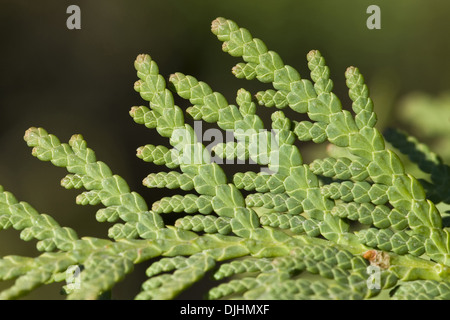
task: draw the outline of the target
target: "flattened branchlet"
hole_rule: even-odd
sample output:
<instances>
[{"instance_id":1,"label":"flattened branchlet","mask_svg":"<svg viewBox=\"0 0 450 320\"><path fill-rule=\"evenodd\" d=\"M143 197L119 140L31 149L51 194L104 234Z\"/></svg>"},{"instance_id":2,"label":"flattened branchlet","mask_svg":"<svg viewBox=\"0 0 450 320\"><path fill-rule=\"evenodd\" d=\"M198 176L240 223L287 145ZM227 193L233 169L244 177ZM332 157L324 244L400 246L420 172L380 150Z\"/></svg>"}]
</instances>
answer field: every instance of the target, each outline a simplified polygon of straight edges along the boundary
<instances>
[{"instance_id":1,"label":"flattened branchlet","mask_svg":"<svg viewBox=\"0 0 450 320\"><path fill-rule=\"evenodd\" d=\"M193 76L176 72L167 81L159 72L157 64L149 55L139 54L134 65L139 79L133 86L147 104L133 107L129 113L134 120L168 139L170 146L148 144L137 149L137 157L162 167L162 171L143 174L143 184L149 188L181 189L180 194L165 197L150 204L102 161L98 160L81 135L74 135L67 144L41 128L29 128L24 137L36 158L67 169L68 173L61 181L63 188L85 189L77 198L78 205L103 205L96 213L97 221L113 223L106 239L79 237L73 229L60 226L50 215L40 214L28 203L19 201L10 193L2 189L0 195L0 227L18 229L22 240L37 240L38 257L6 256L0 260L0 280L15 279L14 285L0 293L0 299L18 298L45 284L61 281L68 299L95 299L110 291L133 270L135 264L156 259L147 270L148 277L136 299L172 299L207 275L220 282L206 293L205 298L282 299L366 299L390 292L393 298L449 299L450 236L435 205L448 199L449 190L437 189L428 182L426 191L419 180L407 172L399 156L385 146L385 138L376 127L377 118L367 86L358 68L350 67L344 72L353 112L344 109L333 91L333 82L323 56L315 49L306 55L310 79L302 78L294 68L285 64L279 55L230 19L218 18L212 22L212 31L223 44L222 50L242 60L231 70L237 78L259 81L273 85L269 90L253 93L241 88L231 103L221 94ZM439 158L415 139L393 129L385 134L392 144L405 154L415 153L414 159L426 161L421 167L425 173L448 172ZM300 148L295 144L297 140L332 144L345 151L346 156L333 156L304 163ZM229 138L209 149L199 139L193 127L185 121L185 116L215 124ZM228 162L217 159L252 161L255 170L227 174L224 169ZM283 111L286 107L307 116L309 120L298 121L288 118ZM192 106L184 110L175 104L173 93L189 101ZM272 112L270 128L266 128L257 112ZM185 213L172 225L168 225L166 215ZM368 266L379 267L375 279ZM431 189L434 203L428 198Z\"/></svg>"}]
</instances>

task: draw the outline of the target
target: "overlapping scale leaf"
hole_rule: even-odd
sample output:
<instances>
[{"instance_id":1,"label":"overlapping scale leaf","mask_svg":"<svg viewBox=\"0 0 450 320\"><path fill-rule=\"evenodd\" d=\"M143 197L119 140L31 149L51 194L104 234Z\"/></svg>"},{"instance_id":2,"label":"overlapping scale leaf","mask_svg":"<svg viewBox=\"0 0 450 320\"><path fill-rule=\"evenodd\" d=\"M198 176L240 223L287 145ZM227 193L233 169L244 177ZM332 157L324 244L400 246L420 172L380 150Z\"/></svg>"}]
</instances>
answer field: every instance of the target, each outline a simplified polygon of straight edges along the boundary
<instances>
[{"instance_id":1,"label":"overlapping scale leaf","mask_svg":"<svg viewBox=\"0 0 450 320\"><path fill-rule=\"evenodd\" d=\"M151 162L157 165L166 165L167 167L172 169L178 167L180 161L176 157L176 153L171 151L171 150L164 146L155 146L150 144L144 146L137 149L137 157L141 159L146 162Z\"/></svg>"},{"instance_id":2,"label":"overlapping scale leaf","mask_svg":"<svg viewBox=\"0 0 450 320\"><path fill-rule=\"evenodd\" d=\"M240 172L235 174L233 178L233 182L238 189L244 189L248 191L252 190L256 190L258 192L264 192L281 193L285 191L283 181L284 176L277 174L256 173L249 171L244 173Z\"/></svg>"},{"instance_id":3,"label":"overlapping scale leaf","mask_svg":"<svg viewBox=\"0 0 450 320\"><path fill-rule=\"evenodd\" d=\"M361 159L357 159L351 160L348 158L343 157L337 158L329 157L327 158L314 160L310 165L311 170L316 174L343 180L363 181L370 177L366 167L368 162Z\"/></svg>"},{"instance_id":4,"label":"overlapping scale leaf","mask_svg":"<svg viewBox=\"0 0 450 320\"><path fill-rule=\"evenodd\" d=\"M189 215L179 219L175 223L175 227L185 230L192 230L198 232L214 233L225 234L230 234L232 227L231 229L230 219L225 217L214 217L210 215L205 216L203 215L199 215L189 216Z\"/></svg>"},{"instance_id":5,"label":"overlapping scale leaf","mask_svg":"<svg viewBox=\"0 0 450 320\"><path fill-rule=\"evenodd\" d=\"M231 160L238 159L236 162L238 163L245 163L245 160L249 160L249 152L244 143L240 142L231 141L226 143L219 143L212 148L215 155L223 159Z\"/></svg>"},{"instance_id":6,"label":"overlapping scale leaf","mask_svg":"<svg viewBox=\"0 0 450 320\"><path fill-rule=\"evenodd\" d=\"M370 127L374 127L376 123L377 119L376 115L373 111L373 103L369 96L369 91L367 85L365 85L363 76L360 73L358 68L353 67L349 67L346 71L345 75L346 77L346 83L349 89L349 95L352 101L353 101L352 108L356 115L355 119L357 124L360 129L366 126Z\"/></svg>"},{"instance_id":7,"label":"overlapping scale leaf","mask_svg":"<svg viewBox=\"0 0 450 320\"><path fill-rule=\"evenodd\" d=\"M315 226L315 228L310 226L312 220L306 220L303 216L299 215L282 214L273 212L263 215L260 219L261 224L264 226L277 227L283 229L287 229L294 234L301 234L306 232L305 225L310 227L307 229L310 236L319 232L318 222Z\"/></svg>"},{"instance_id":8,"label":"overlapping scale leaf","mask_svg":"<svg viewBox=\"0 0 450 320\"><path fill-rule=\"evenodd\" d=\"M235 260L229 263L222 264L218 270L214 273L214 277L216 280L220 280L224 278L229 277L233 275L251 272L266 272L273 271L274 267L271 260L267 259L244 258L240 260Z\"/></svg>"},{"instance_id":9,"label":"overlapping scale leaf","mask_svg":"<svg viewBox=\"0 0 450 320\"><path fill-rule=\"evenodd\" d=\"M207 254L201 253L197 253L182 261L182 263L175 266L176 270L174 273L155 276L143 283L142 288L143 290L137 295L136 299L153 299L157 300L166 299L171 299L177 296L182 291L203 277L206 272L215 266L215 260Z\"/></svg>"},{"instance_id":10,"label":"overlapping scale leaf","mask_svg":"<svg viewBox=\"0 0 450 320\"><path fill-rule=\"evenodd\" d=\"M401 284L398 288L393 295L393 299L400 300L450 300L450 284L447 282L441 282L430 280L417 280L415 281L409 281Z\"/></svg>"},{"instance_id":11,"label":"overlapping scale leaf","mask_svg":"<svg viewBox=\"0 0 450 320\"><path fill-rule=\"evenodd\" d=\"M375 247L385 251L392 251L398 254L404 254L408 253L418 257L425 252L425 237L420 235L405 231L401 231L395 232L389 229L381 229L369 228L358 232L358 237L361 242L371 247Z\"/></svg>"},{"instance_id":12,"label":"overlapping scale leaf","mask_svg":"<svg viewBox=\"0 0 450 320\"><path fill-rule=\"evenodd\" d=\"M153 173L149 174L143 181L144 185L150 188L160 188L177 189L179 188L183 190L191 190L194 188L193 175L180 173L176 171L166 173L164 172Z\"/></svg>"},{"instance_id":13,"label":"overlapping scale leaf","mask_svg":"<svg viewBox=\"0 0 450 320\"><path fill-rule=\"evenodd\" d=\"M347 202L366 203L371 202L376 205L380 205L385 204L388 200L387 192L388 188L387 186L380 184L370 184L364 181L358 182L345 181L341 183L337 182L322 186L322 191L324 195L333 199L340 199Z\"/></svg>"},{"instance_id":14,"label":"overlapping scale leaf","mask_svg":"<svg viewBox=\"0 0 450 320\"><path fill-rule=\"evenodd\" d=\"M282 91L278 91L271 89L265 91L261 91L256 94L256 98L259 104L268 107L274 107L274 106L279 109L282 109L288 106L287 94Z\"/></svg>"},{"instance_id":15,"label":"overlapping scale leaf","mask_svg":"<svg viewBox=\"0 0 450 320\"><path fill-rule=\"evenodd\" d=\"M252 207L262 207L270 209L274 209L274 211L280 212L284 212L289 211L287 201L289 200L289 196L285 193L254 193L246 197L245 201L247 206ZM289 214L295 214L300 212L294 212L290 211Z\"/></svg>"},{"instance_id":16,"label":"overlapping scale leaf","mask_svg":"<svg viewBox=\"0 0 450 320\"><path fill-rule=\"evenodd\" d=\"M370 203L361 203L352 202L346 203L338 204L331 210L332 214L352 220L356 220L367 225L373 225L378 228L384 229L385 228L391 227L397 230L404 230L408 225L406 219L406 215L403 214L396 209L392 210L388 207L384 205L374 205Z\"/></svg>"},{"instance_id":17,"label":"overlapping scale leaf","mask_svg":"<svg viewBox=\"0 0 450 320\"><path fill-rule=\"evenodd\" d=\"M308 62L308 66L311 71L310 75L315 84L314 85L315 89L318 94L325 93L330 93L333 88L333 81L329 78L330 74L330 69L325 65L325 60L321 54L318 50L312 50L308 53L307 58Z\"/></svg>"},{"instance_id":18,"label":"overlapping scale leaf","mask_svg":"<svg viewBox=\"0 0 450 320\"><path fill-rule=\"evenodd\" d=\"M236 280L232 280L226 283L220 285L209 290L208 294L208 298L216 300L229 296L239 294L246 292L251 289L258 287L260 284L256 279L252 277L245 278Z\"/></svg>"},{"instance_id":19,"label":"overlapping scale leaf","mask_svg":"<svg viewBox=\"0 0 450 320\"><path fill-rule=\"evenodd\" d=\"M204 195L199 196L192 194L188 194L184 196L177 195L170 197L165 197L160 200L155 202L152 207L152 210L157 213L183 212L190 213L199 212L203 214L208 214L212 212L212 206L211 201L213 197Z\"/></svg>"},{"instance_id":20,"label":"overlapping scale leaf","mask_svg":"<svg viewBox=\"0 0 450 320\"><path fill-rule=\"evenodd\" d=\"M324 142L327 138L326 127L327 129L327 124L323 122L315 122L313 123L309 121L303 121L297 122L295 124L294 132L297 137L300 141L312 141L316 143L320 143Z\"/></svg>"}]
</instances>

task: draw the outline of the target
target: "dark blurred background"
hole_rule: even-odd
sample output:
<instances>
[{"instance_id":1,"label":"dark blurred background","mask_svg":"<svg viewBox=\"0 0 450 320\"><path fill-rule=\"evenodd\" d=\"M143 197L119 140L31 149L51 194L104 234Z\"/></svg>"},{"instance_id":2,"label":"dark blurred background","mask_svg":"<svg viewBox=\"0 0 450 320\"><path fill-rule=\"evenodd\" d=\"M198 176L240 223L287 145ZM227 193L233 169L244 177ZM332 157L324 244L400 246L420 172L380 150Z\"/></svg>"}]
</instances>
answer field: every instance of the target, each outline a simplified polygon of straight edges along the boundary
<instances>
[{"instance_id":1,"label":"dark blurred background","mask_svg":"<svg viewBox=\"0 0 450 320\"><path fill-rule=\"evenodd\" d=\"M305 79L309 77L305 55L312 49L319 49L326 59L335 84L335 92L348 108L350 104L343 74L350 64L359 67L369 86L379 118L379 128L400 125L395 109L406 95L416 91L436 96L450 88L450 43L448 36L450 29L450 1L397 0L393 1L337 0L245 0L211 1L203 0L179 1L129 0L66 1L62 0L0 0L0 31L1 39L0 62L0 184L19 199L29 202L39 211L53 215L60 224L76 229L79 235L105 237L110 224L95 222L95 213L98 208L76 206L74 197L80 192L64 190L59 184L66 171L33 158L23 139L24 131L31 126L40 126L67 142L72 134L81 133L96 152L98 159L106 162L114 172L125 178L133 189L152 202L162 197L162 191L147 189L141 186L142 179L156 168L134 157L136 148L147 143L159 144L157 132L134 123L128 114L130 107L144 103L132 87L137 77L132 63L139 53L148 53L156 60L164 77L178 71L192 75L210 84L213 89L222 93L233 103L237 89L243 87L253 92L269 87L254 81L237 80L229 70L240 61L221 51L221 44L210 31L210 22L219 15L231 19L265 42L269 49L279 52L285 63L296 67ZM0 256L12 254L35 255L34 243L18 242L18 231L0 231ZM145 266L137 266L137 280L118 285L114 298L125 299L134 297L144 276ZM381 7L381 30L369 30L366 26L367 6L375 4ZM66 29L67 7L76 3L81 9L81 30ZM40 299L56 299L60 296L51 293L57 286L40 289L29 297ZM310 153L302 150L305 159L315 158L312 148ZM177 105L188 107L188 103L177 98Z\"/></svg>"}]
</instances>

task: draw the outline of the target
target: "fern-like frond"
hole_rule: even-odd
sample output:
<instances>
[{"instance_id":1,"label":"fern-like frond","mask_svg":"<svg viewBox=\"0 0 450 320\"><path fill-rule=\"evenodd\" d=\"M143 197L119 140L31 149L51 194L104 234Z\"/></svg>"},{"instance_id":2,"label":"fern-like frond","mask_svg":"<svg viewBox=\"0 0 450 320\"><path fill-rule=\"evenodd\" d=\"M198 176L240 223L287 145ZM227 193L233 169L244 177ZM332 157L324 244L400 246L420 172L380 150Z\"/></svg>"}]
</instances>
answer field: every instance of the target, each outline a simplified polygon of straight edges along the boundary
<instances>
[{"instance_id":1,"label":"fern-like frond","mask_svg":"<svg viewBox=\"0 0 450 320\"><path fill-rule=\"evenodd\" d=\"M431 178L425 189L420 181L406 171L401 159L395 152L385 147L385 139L375 126L377 118L368 88L358 68L350 66L345 73L352 111L346 110L333 90L333 82L324 58L318 50L312 50L306 56L310 80L305 78L260 40L231 20L218 18L212 22L212 31L223 44L222 50L243 60L231 70L236 77L271 84L272 88L252 94L244 89L238 89L234 103L195 76L178 72L171 75L168 83L160 73L157 63L147 54L138 55L134 64L138 78L133 87L149 105L132 107L129 113L135 122L153 130L168 140L169 146L147 144L137 149L137 158L171 170L146 173L142 184L149 188L181 189L181 193L161 198L148 205L142 196L131 190L123 178L113 173L106 164L98 160L81 135L74 135L67 145L41 128L29 128L24 138L37 158L68 170L60 185L68 189L85 189L76 199L79 205L103 205L95 214L97 221L115 223L108 231L109 239L79 238L73 229L62 227L48 215L40 214L27 203L17 201L11 193L0 191L0 227L18 229L23 240L38 240L37 249L45 252L36 258L8 256L0 260L0 280L17 279L11 287L0 293L0 298L17 298L44 284L66 281L64 288L70 299L96 299L108 292L140 263L154 259L146 272L148 277L136 299L172 299L210 273L219 281L206 295L212 299L240 298L247 299L368 299L390 292L396 299L412 298L411 289L425 298L448 298L450 275L450 235L433 200L448 201L447 168L435 154L412 138L393 132L386 134L392 145L410 156ZM232 139L213 146L213 155L185 120L186 115L197 121L206 121ZM305 163L297 140L332 144L345 152L345 156L335 155ZM266 128L256 108L265 106L271 114L270 125ZM308 120L296 121L286 116L285 107L305 115ZM191 106L185 110L176 105L173 93L190 102ZM78 270L79 287L70 286L69 281L74 265ZM247 163L232 174L227 173L226 163ZM167 218L176 213L176 222L171 226Z\"/></svg>"}]
</instances>

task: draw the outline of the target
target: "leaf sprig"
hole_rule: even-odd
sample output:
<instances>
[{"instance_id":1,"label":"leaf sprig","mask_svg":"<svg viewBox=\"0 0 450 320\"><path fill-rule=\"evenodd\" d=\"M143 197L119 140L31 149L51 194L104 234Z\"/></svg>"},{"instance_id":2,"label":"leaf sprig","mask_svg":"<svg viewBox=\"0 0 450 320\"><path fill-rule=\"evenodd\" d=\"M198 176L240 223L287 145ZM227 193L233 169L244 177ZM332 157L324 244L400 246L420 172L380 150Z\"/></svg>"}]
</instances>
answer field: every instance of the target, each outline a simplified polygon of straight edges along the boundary
<instances>
[{"instance_id":1,"label":"leaf sprig","mask_svg":"<svg viewBox=\"0 0 450 320\"><path fill-rule=\"evenodd\" d=\"M0 298L17 298L44 284L68 280L70 267L79 266L80 288L64 287L70 299L96 299L109 291L131 271L135 264L155 259L147 269L147 279L136 299L172 299L207 275L223 282L210 290L205 296L211 299L239 298L252 299L367 299L387 293L398 299L413 298L412 290L420 293L420 298L449 299L450 238L438 210L427 194L440 201L448 199L448 184L442 183L439 190L428 182L426 191L420 181L406 172L402 162L395 152L385 147L385 139L375 126L377 118L367 85L358 68L348 67L345 76L353 112L343 109L340 101L333 91L333 82L323 56L315 49L306 55L311 80L305 79L260 40L230 20L218 18L212 22L212 31L223 44L222 50L243 60L231 70L236 77L271 84L272 88L252 94L244 89L238 90L234 105L204 82L179 72L170 76L168 85L154 60L147 54L138 55L134 65L139 79L133 86L149 106L135 106L129 112L134 121L156 131L169 141L170 147L148 144L137 149L137 157L144 161L167 167L169 171L150 173L142 180L147 188L181 189L184 193L160 199L150 205L119 176L112 173L108 166L97 159L81 135L74 135L67 145L41 128L30 128L24 136L35 157L67 169L68 173L60 182L64 188L85 189L75 200L80 205L104 205L95 214L99 222L115 223L108 231L109 239L79 238L73 229L60 226L50 215L40 214L27 203L17 201L12 194L2 191L0 195L0 227L20 230L22 240L37 239L37 250L45 252L36 258L7 256L0 260L0 280L16 279L14 285L0 293ZM218 158L253 162L256 171L243 171L228 175L185 120L185 116L215 124L224 132L232 133L234 140L216 144L212 150ZM417 160L421 169L435 177L448 171L433 153L413 139L391 131L390 143ZM346 156L328 157L304 163L299 147L295 144L297 140L332 144L346 151ZM257 113L258 106L273 107L270 128L266 128ZM288 107L307 116L310 120L298 121L288 118L282 110ZM193 105L185 110L175 104L170 88ZM185 213L172 225L167 224L165 217L173 213ZM368 270L377 271L375 279Z\"/></svg>"}]
</instances>

